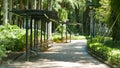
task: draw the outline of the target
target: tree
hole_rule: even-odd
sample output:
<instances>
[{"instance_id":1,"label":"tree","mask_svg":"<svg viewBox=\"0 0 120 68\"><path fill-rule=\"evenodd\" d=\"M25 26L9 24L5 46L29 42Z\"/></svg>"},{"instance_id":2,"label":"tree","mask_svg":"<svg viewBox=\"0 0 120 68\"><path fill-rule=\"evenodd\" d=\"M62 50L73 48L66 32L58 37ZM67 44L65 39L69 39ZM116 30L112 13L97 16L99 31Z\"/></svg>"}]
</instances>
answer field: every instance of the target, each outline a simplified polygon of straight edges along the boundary
<instances>
[{"instance_id":1,"label":"tree","mask_svg":"<svg viewBox=\"0 0 120 68\"><path fill-rule=\"evenodd\" d=\"M10 10L11 12L13 7L12 4L12 0L9 0L9 12ZM10 12L9 15L9 23L12 23L12 13Z\"/></svg>"},{"instance_id":2,"label":"tree","mask_svg":"<svg viewBox=\"0 0 120 68\"><path fill-rule=\"evenodd\" d=\"M97 8L95 8L95 18L100 21L103 22L107 22L109 18L111 10L110 7L110 0L100 0L100 2L101 6Z\"/></svg>"},{"instance_id":3,"label":"tree","mask_svg":"<svg viewBox=\"0 0 120 68\"><path fill-rule=\"evenodd\" d=\"M97 25L98 23L98 29L97 27L98 31L97 34L100 35L104 35L105 37L106 33L108 36L109 34L108 30L103 29L106 27L103 25L107 25L107 29L108 28L110 28L109 23L110 13L111 13L110 0L101 0L99 1L100 5L99 7L95 8L95 18ZM109 27L108 27L108 26L109 26Z\"/></svg>"},{"instance_id":4,"label":"tree","mask_svg":"<svg viewBox=\"0 0 120 68\"><path fill-rule=\"evenodd\" d=\"M83 0L55 0L55 2L53 2L53 10L57 11L59 14L60 20L63 21L68 19L70 23L77 23L82 22L82 17L83 11L82 13L83 9L84 5L85 7L85 1ZM75 27L77 26L70 26L72 31L75 32L76 29L79 29Z\"/></svg>"},{"instance_id":5,"label":"tree","mask_svg":"<svg viewBox=\"0 0 120 68\"><path fill-rule=\"evenodd\" d=\"M3 23L5 26L8 22L8 0L4 0L3 3L3 8L4 12L3 19Z\"/></svg>"},{"instance_id":6,"label":"tree","mask_svg":"<svg viewBox=\"0 0 120 68\"><path fill-rule=\"evenodd\" d=\"M0 0L0 25L1 25L3 21L2 22L3 14L3 9L2 11L3 4L2 6L3 2L4 1Z\"/></svg>"},{"instance_id":7,"label":"tree","mask_svg":"<svg viewBox=\"0 0 120 68\"><path fill-rule=\"evenodd\" d=\"M120 1L118 0L111 0L111 4L110 2L111 8L111 16L110 20L112 21L109 23L114 25L112 31L112 37L114 41L120 41L120 35L119 37L120 33L120 8L119 4L120 6Z\"/></svg>"}]
</instances>

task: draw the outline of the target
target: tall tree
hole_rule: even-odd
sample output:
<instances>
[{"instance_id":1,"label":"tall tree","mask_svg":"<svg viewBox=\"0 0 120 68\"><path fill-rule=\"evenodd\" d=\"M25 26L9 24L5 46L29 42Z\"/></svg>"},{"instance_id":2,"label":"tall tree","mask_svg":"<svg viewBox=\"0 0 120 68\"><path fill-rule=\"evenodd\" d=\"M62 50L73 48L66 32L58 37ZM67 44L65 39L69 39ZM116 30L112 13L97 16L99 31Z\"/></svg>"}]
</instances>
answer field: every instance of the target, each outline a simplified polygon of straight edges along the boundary
<instances>
[{"instance_id":1,"label":"tall tree","mask_svg":"<svg viewBox=\"0 0 120 68\"><path fill-rule=\"evenodd\" d=\"M0 26L2 23L3 13L2 9L3 5L2 6L3 2L4 1L0 0Z\"/></svg>"},{"instance_id":2,"label":"tall tree","mask_svg":"<svg viewBox=\"0 0 120 68\"><path fill-rule=\"evenodd\" d=\"M120 29L119 31L120 27L120 5L119 7L120 3L120 0L111 0L111 21L112 19L111 23L113 23L114 27L113 25L112 34L113 40L120 41L120 35L119 37L120 33Z\"/></svg>"},{"instance_id":3,"label":"tall tree","mask_svg":"<svg viewBox=\"0 0 120 68\"><path fill-rule=\"evenodd\" d=\"M51 20L48 24L49 28L48 26L48 40L52 40L52 23ZM48 10L52 11L52 0L48 0L48 3L47 1L49 8L48 6Z\"/></svg>"},{"instance_id":4,"label":"tall tree","mask_svg":"<svg viewBox=\"0 0 120 68\"><path fill-rule=\"evenodd\" d=\"M12 0L9 0L9 11L12 11L13 6L12 5ZM12 14L13 13L9 12L9 23L12 23Z\"/></svg>"},{"instance_id":5,"label":"tall tree","mask_svg":"<svg viewBox=\"0 0 120 68\"><path fill-rule=\"evenodd\" d=\"M8 22L8 0L4 0L3 3L3 8L4 12L3 19L3 23L5 26Z\"/></svg>"},{"instance_id":6,"label":"tall tree","mask_svg":"<svg viewBox=\"0 0 120 68\"><path fill-rule=\"evenodd\" d=\"M20 0L20 10L23 10L24 8L23 0Z\"/></svg>"}]
</instances>

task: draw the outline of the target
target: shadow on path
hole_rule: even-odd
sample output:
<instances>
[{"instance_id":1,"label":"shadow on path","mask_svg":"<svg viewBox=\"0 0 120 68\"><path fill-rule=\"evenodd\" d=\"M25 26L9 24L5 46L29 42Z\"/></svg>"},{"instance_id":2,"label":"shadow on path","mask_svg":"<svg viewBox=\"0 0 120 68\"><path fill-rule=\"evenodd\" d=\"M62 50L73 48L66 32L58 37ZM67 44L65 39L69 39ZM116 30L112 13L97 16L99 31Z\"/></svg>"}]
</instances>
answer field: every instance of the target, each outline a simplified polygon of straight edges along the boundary
<instances>
[{"instance_id":1,"label":"shadow on path","mask_svg":"<svg viewBox=\"0 0 120 68\"><path fill-rule=\"evenodd\" d=\"M46 52L41 52L37 55L32 57L31 58L30 62L24 62L23 59L19 59L16 61L7 65L5 68L109 68L108 66L98 61L92 57L88 54L85 47L86 47L86 40L72 40L72 42L70 43L64 43L54 44L52 48L51 48Z\"/></svg>"}]
</instances>

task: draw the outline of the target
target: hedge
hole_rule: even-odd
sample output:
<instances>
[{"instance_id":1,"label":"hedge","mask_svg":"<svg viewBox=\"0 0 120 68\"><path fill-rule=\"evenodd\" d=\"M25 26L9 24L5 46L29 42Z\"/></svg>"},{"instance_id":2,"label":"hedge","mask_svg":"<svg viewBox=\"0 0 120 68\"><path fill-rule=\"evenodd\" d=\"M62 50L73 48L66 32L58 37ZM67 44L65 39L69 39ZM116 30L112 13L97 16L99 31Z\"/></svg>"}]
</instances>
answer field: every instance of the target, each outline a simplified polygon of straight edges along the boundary
<instances>
[{"instance_id":1,"label":"hedge","mask_svg":"<svg viewBox=\"0 0 120 68\"><path fill-rule=\"evenodd\" d=\"M120 52L119 47L120 47L119 45L118 47L119 43L115 43L115 41L110 41L112 40L107 41L104 43L102 43L98 41L98 37L96 38L94 38L92 44L89 39L87 42L87 45L88 43L87 47L90 52L93 53L98 57L102 59L112 66L114 67L118 66L116 67L120 67L120 60L119 62L120 58ZM114 44L113 45L113 43L114 43Z\"/></svg>"}]
</instances>

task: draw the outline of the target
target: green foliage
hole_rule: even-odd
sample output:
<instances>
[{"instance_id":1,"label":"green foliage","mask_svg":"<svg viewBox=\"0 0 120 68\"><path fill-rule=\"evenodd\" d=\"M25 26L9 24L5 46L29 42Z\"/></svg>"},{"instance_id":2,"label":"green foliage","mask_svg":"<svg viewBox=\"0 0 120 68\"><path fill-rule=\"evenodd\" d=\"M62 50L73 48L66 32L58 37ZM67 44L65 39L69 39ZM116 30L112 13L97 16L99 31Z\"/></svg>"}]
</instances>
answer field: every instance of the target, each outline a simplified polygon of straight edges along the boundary
<instances>
[{"instance_id":1,"label":"green foliage","mask_svg":"<svg viewBox=\"0 0 120 68\"><path fill-rule=\"evenodd\" d=\"M6 49L4 45L0 45L0 59L1 61L2 57L6 57L7 56L6 53L7 53Z\"/></svg>"},{"instance_id":2,"label":"green foliage","mask_svg":"<svg viewBox=\"0 0 120 68\"><path fill-rule=\"evenodd\" d=\"M69 17L70 21L69 19L70 23L72 19L72 22L76 20L75 16L75 12L76 8L81 10L77 12L79 12L81 13L82 16L82 12L84 10L80 7L84 7L85 5L85 1L83 0L53 0L52 2L53 6L53 10L57 11L59 14L60 20L63 21L69 18L68 17L69 15L70 19ZM80 18L79 17L79 19L80 19ZM81 11L81 12L80 12L80 11Z\"/></svg>"},{"instance_id":3,"label":"green foliage","mask_svg":"<svg viewBox=\"0 0 120 68\"><path fill-rule=\"evenodd\" d=\"M66 9L64 8L60 10L60 15L59 13L60 17L60 20L63 21L67 19L68 19L68 13Z\"/></svg>"},{"instance_id":4,"label":"green foliage","mask_svg":"<svg viewBox=\"0 0 120 68\"><path fill-rule=\"evenodd\" d=\"M54 42L58 42L62 41L61 35L59 34L53 34L52 39Z\"/></svg>"},{"instance_id":5,"label":"green foliage","mask_svg":"<svg viewBox=\"0 0 120 68\"><path fill-rule=\"evenodd\" d=\"M100 1L101 0L92 0L93 3L95 8L97 8L101 6Z\"/></svg>"},{"instance_id":6,"label":"green foliage","mask_svg":"<svg viewBox=\"0 0 120 68\"><path fill-rule=\"evenodd\" d=\"M114 41L108 40L108 37L103 39L108 41L105 41L105 43L98 42L100 41L98 40L100 38L98 36L98 39L96 38L92 40L94 41L91 43L89 39L87 42L88 45L87 46L90 51L99 57L100 57L111 64L115 65L119 65L120 67L120 62L117 60L120 60L120 49L119 51L120 48L119 43L120 45L120 41Z\"/></svg>"},{"instance_id":7,"label":"green foliage","mask_svg":"<svg viewBox=\"0 0 120 68\"><path fill-rule=\"evenodd\" d=\"M101 6L99 2L101 0L86 0L86 4L89 6L93 6L93 7L97 8Z\"/></svg>"},{"instance_id":8,"label":"green foliage","mask_svg":"<svg viewBox=\"0 0 120 68\"><path fill-rule=\"evenodd\" d=\"M111 11L110 4L110 0L100 0L100 2L98 2L102 5L100 7L96 8L95 9L95 18L100 21L103 22L108 22L110 15Z\"/></svg>"},{"instance_id":9,"label":"green foliage","mask_svg":"<svg viewBox=\"0 0 120 68\"><path fill-rule=\"evenodd\" d=\"M5 54L9 51L21 51L25 46L25 30L24 29L20 29L18 26L14 25L8 25L10 24L3 26L4 25L0 25L0 60L2 57L6 57L7 55Z\"/></svg>"},{"instance_id":10,"label":"green foliage","mask_svg":"<svg viewBox=\"0 0 120 68\"><path fill-rule=\"evenodd\" d=\"M15 25L12 26L8 24L8 25L3 26L2 24L0 27L0 36L1 34L0 41L0 45L4 45L5 46L7 50L15 51L19 51L22 50L23 47L25 47L25 30L21 29Z\"/></svg>"},{"instance_id":11,"label":"green foliage","mask_svg":"<svg viewBox=\"0 0 120 68\"><path fill-rule=\"evenodd\" d=\"M93 43L89 45L89 48L95 51L95 53L99 55L99 57L103 57L106 61L107 60L111 51L111 48L110 48L106 46L101 43Z\"/></svg>"},{"instance_id":12,"label":"green foliage","mask_svg":"<svg viewBox=\"0 0 120 68\"><path fill-rule=\"evenodd\" d=\"M116 0L111 0L111 4L110 2L111 7L111 11L110 24L113 24L114 22L114 25L112 29L112 35L114 42L116 39L116 41L120 40L119 34L120 36L120 29L119 31L120 27L119 28L120 24L120 5L119 7L120 1Z\"/></svg>"},{"instance_id":13,"label":"green foliage","mask_svg":"<svg viewBox=\"0 0 120 68\"><path fill-rule=\"evenodd\" d=\"M119 10L120 12L120 5L119 7L120 1L118 0L111 0L110 4L112 9L114 12L115 14L116 12L116 15L120 13Z\"/></svg>"},{"instance_id":14,"label":"green foliage","mask_svg":"<svg viewBox=\"0 0 120 68\"><path fill-rule=\"evenodd\" d=\"M57 41L60 40L58 41L63 40L66 38L65 35L63 39L62 39L60 34L58 33L59 34L55 33L57 34L53 34L52 39L53 41ZM84 36L76 35L71 35L71 39L74 40L82 40L86 38ZM69 33L67 38L70 39L70 36Z\"/></svg>"},{"instance_id":15,"label":"green foliage","mask_svg":"<svg viewBox=\"0 0 120 68\"><path fill-rule=\"evenodd\" d=\"M55 42L61 42L63 39L60 37L54 37L52 40Z\"/></svg>"}]
</instances>

